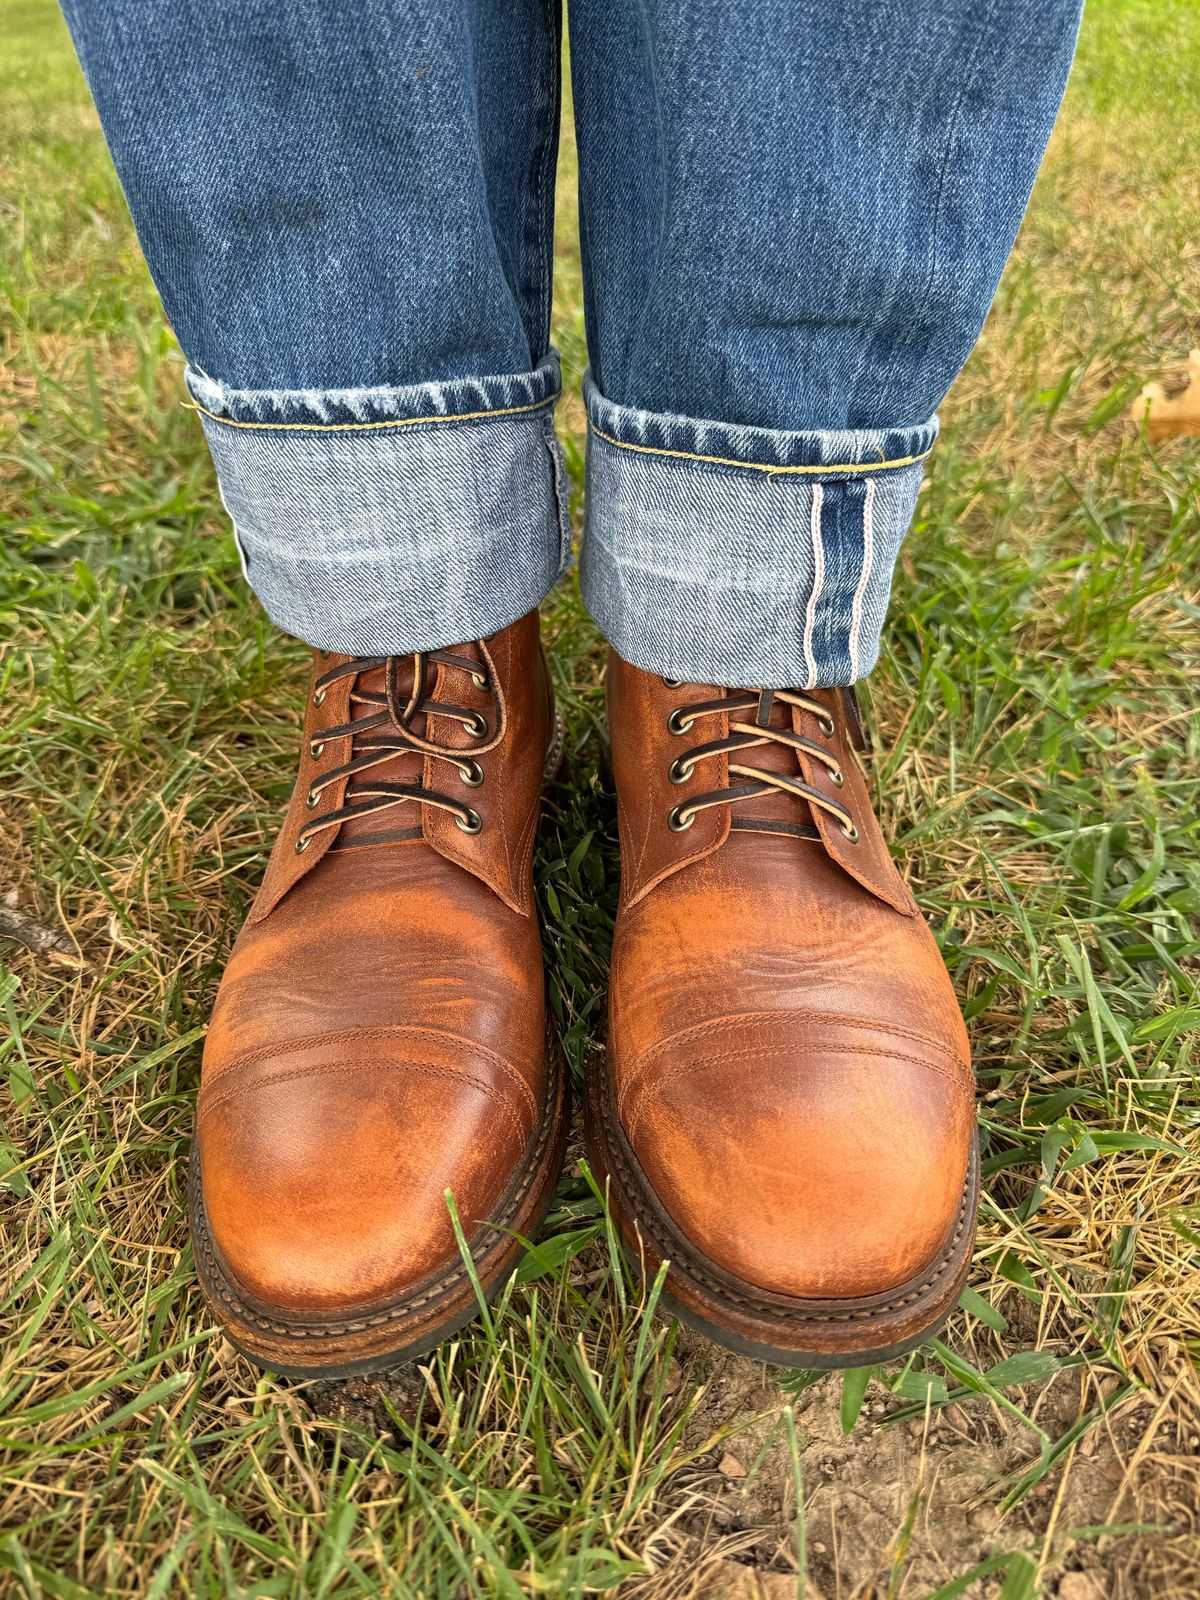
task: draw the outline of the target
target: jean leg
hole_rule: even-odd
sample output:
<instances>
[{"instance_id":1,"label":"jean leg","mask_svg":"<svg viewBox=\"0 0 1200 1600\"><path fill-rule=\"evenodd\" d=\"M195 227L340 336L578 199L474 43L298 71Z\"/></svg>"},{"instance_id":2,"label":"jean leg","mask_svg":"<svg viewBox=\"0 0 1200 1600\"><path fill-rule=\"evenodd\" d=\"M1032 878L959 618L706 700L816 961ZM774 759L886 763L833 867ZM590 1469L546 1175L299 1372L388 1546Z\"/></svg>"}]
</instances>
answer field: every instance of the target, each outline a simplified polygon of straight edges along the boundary
<instances>
[{"instance_id":1,"label":"jean leg","mask_svg":"<svg viewBox=\"0 0 1200 1600\"><path fill-rule=\"evenodd\" d=\"M187 383L202 420L251 582L278 624L322 648L369 653L436 647L496 630L537 605L561 569L566 534L552 412L560 381L549 333L560 31L558 0L224 0L63 0L65 10L153 276L189 362Z\"/></svg>"},{"instance_id":2,"label":"jean leg","mask_svg":"<svg viewBox=\"0 0 1200 1600\"><path fill-rule=\"evenodd\" d=\"M645 670L728 685L811 686L852 682L875 664L894 564L936 432L936 408L975 343L1021 219L1067 80L1081 0L570 0L590 356L588 514L582 573L585 599L617 650Z\"/></svg>"}]
</instances>

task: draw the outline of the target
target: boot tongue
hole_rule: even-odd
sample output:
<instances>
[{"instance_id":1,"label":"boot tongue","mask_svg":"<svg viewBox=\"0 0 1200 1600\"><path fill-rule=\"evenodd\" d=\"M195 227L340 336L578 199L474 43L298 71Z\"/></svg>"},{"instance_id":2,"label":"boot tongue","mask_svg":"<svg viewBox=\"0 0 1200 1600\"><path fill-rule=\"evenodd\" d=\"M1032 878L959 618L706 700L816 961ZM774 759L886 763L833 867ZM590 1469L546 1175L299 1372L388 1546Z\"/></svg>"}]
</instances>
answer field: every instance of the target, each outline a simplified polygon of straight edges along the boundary
<instances>
[{"instance_id":1,"label":"boot tongue","mask_svg":"<svg viewBox=\"0 0 1200 1600\"><path fill-rule=\"evenodd\" d=\"M772 789L758 796L736 801L731 808L731 822L735 830L785 832L816 840L820 838L811 804L802 797ZM796 751L783 743L768 739L763 744L730 754L730 764L748 769L778 773L795 782L802 776ZM785 701L767 691L760 699L758 707L730 714L730 724L747 727L764 725L792 734L792 710ZM729 779L731 787L752 781L732 772Z\"/></svg>"}]
</instances>

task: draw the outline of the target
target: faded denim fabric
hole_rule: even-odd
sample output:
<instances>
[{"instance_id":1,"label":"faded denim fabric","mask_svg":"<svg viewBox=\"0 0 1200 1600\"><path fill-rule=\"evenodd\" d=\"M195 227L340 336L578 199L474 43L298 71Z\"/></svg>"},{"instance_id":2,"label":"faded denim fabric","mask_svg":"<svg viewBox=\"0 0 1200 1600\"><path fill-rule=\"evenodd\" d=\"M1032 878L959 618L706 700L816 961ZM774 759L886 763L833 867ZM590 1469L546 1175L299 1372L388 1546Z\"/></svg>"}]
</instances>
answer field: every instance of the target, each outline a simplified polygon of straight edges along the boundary
<instances>
[{"instance_id":1,"label":"faded denim fabric","mask_svg":"<svg viewBox=\"0 0 1200 1600\"><path fill-rule=\"evenodd\" d=\"M845 683L876 661L894 564L936 430L935 410L977 337L1029 195L1071 63L1080 0L570 0L590 381L583 596L616 649L650 671L741 687ZM493 631L540 601L563 565L565 496L550 417L559 379L548 336L561 34L556 0L63 0L148 260L191 366L189 378L252 583L280 625L325 648L371 652L446 645Z\"/></svg>"},{"instance_id":2,"label":"faded denim fabric","mask_svg":"<svg viewBox=\"0 0 1200 1600\"><path fill-rule=\"evenodd\" d=\"M572 0L570 18L591 381L585 390L590 424L583 597L618 651L648 671L732 686L828 685L854 681L876 662L892 573L936 428L935 411L977 339L1025 207L1061 99L1078 29L1081 0Z\"/></svg>"},{"instance_id":3,"label":"faded denim fabric","mask_svg":"<svg viewBox=\"0 0 1200 1600\"><path fill-rule=\"evenodd\" d=\"M619 654L666 676L734 685L805 687L856 681L875 666L898 548L912 515L926 457L936 441L936 422L903 430L793 432L701 423L616 407L602 397L589 375L584 384L590 423L587 477L588 525L581 570L583 597Z\"/></svg>"},{"instance_id":4,"label":"faded denim fabric","mask_svg":"<svg viewBox=\"0 0 1200 1600\"><path fill-rule=\"evenodd\" d=\"M190 369L187 384L198 406L247 576L271 618L286 631L329 651L368 654L426 649L492 633L536 608L559 577L569 552L566 471L552 423L560 381L557 357L551 354L533 374L394 389L336 390L307 394L231 391Z\"/></svg>"}]
</instances>

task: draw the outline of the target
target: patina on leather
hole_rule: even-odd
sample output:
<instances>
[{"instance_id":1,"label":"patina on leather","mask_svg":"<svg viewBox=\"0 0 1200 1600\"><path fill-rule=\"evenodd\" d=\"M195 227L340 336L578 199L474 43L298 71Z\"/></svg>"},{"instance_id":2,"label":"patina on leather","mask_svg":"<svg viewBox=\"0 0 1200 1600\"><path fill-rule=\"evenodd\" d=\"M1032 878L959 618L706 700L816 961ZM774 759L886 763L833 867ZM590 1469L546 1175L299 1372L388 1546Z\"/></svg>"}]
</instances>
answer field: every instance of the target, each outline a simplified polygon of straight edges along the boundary
<instances>
[{"instance_id":1,"label":"patina on leather","mask_svg":"<svg viewBox=\"0 0 1200 1600\"><path fill-rule=\"evenodd\" d=\"M686 1252L694 1253L694 1281L720 1283L691 1308L714 1334L762 1351L832 1358L913 1339L898 1303L935 1271L939 1317L970 1256L960 1219L969 1187L975 1119L968 1042L952 986L936 945L883 840L855 754L863 736L853 692L845 690L744 691L666 682L613 656L608 669L608 706L621 835L622 891L612 958L608 1080L593 1096L589 1130L599 1166L632 1173L618 1202L628 1232L658 1235L648 1254L671 1261L675 1299L687 1303ZM855 1304L839 1333L837 1310L812 1314L812 1302ZM856 1307L873 1296L887 1302L874 1322ZM953 1241L953 1263L938 1265Z\"/></svg>"},{"instance_id":2,"label":"patina on leather","mask_svg":"<svg viewBox=\"0 0 1200 1600\"><path fill-rule=\"evenodd\" d=\"M451 1190L467 1237L491 1219L528 1232L553 1183L554 1150L561 1151L562 1090L547 1048L543 971L530 864L544 767L555 720L535 613L490 638L419 656L358 658L317 653L306 703L299 775L258 898L229 959L206 1043L197 1125L201 1192L194 1221L203 1280L236 1342L265 1363L300 1370L349 1369L431 1338L471 1309L445 1195ZM516 1248L490 1237L488 1262L501 1270Z\"/></svg>"}]
</instances>

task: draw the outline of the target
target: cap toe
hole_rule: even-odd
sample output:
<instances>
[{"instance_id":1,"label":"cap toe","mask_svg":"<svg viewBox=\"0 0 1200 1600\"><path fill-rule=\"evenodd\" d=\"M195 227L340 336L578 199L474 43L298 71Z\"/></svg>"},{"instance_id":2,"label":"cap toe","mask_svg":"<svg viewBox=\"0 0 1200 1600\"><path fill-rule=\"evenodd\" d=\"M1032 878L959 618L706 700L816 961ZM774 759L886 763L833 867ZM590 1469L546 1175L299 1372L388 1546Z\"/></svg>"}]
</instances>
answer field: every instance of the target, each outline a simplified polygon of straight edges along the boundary
<instances>
[{"instance_id":1,"label":"cap toe","mask_svg":"<svg viewBox=\"0 0 1200 1600\"><path fill-rule=\"evenodd\" d=\"M299 1313L357 1306L393 1298L459 1258L445 1191L451 1190L465 1234L490 1218L519 1164L529 1133L524 1117L474 1064L408 1059L378 1040L376 1050L333 1059L329 1046L276 1059L265 1072L222 1074L201 1100L199 1134L204 1203L209 1228L225 1265L244 1290L264 1305Z\"/></svg>"},{"instance_id":2,"label":"cap toe","mask_svg":"<svg viewBox=\"0 0 1200 1600\"><path fill-rule=\"evenodd\" d=\"M658 1059L653 1078L623 1110L627 1133L648 1179L677 1227L712 1263L757 1289L798 1297L859 1298L896 1289L934 1262L952 1231L962 1204L974 1127L974 1105L965 1069L948 1067L934 1040L924 1062L912 1041L812 1040L794 1026L790 1046L779 1028L726 1034L721 1052L685 1047L672 1059Z\"/></svg>"}]
</instances>

